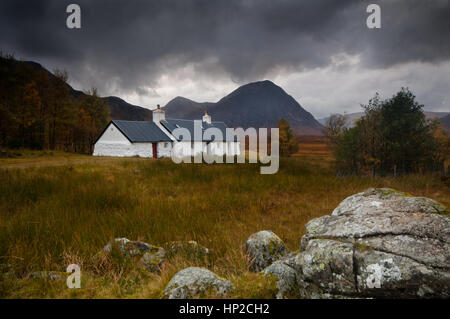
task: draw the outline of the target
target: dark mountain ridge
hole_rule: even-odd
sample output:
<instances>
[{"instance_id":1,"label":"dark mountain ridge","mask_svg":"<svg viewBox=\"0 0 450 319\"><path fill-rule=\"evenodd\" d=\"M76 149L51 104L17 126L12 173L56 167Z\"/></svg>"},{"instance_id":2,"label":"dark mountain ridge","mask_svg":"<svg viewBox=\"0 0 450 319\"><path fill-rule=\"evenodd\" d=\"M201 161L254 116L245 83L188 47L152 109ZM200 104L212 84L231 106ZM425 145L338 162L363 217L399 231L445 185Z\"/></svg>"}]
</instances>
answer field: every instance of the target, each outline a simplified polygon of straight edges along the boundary
<instances>
[{"instance_id":1,"label":"dark mountain ridge","mask_svg":"<svg viewBox=\"0 0 450 319\"><path fill-rule=\"evenodd\" d=\"M165 105L164 109L167 113L167 118L172 118L189 119L193 111L196 114L200 114L200 116L207 110L211 109L215 103L207 102L196 102L186 98L179 96L170 101ZM199 119L198 115L195 119Z\"/></svg>"},{"instance_id":2,"label":"dark mountain ridge","mask_svg":"<svg viewBox=\"0 0 450 319\"><path fill-rule=\"evenodd\" d=\"M164 108L167 118L192 119L201 119L206 109L214 121L223 121L230 127L241 127L245 128L252 127L258 128L263 127L276 127L280 118L287 119L296 135L322 135L322 125L291 96L286 93L283 89L269 80L246 84L238 88L217 102L198 102L179 96L171 100ZM146 108L130 104L117 96L101 97L107 104L109 111L109 118L115 120L126 120L147 121L152 120L152 111ZM60 81L57 77L38 63L30 61L17 61L17 63L27 64L38 70L44 71L52 81ZM75 89L67 84L70 94L77 99L83 97L85 93Z\"/></svg>"},{"instance_id":3,"label":"dark mountain ridge","mask_svg":"<svg viewBox=\"0 0 450 319\"><path fill-rule=\"evenodd\" d=\"M118 97L114 96L110 96L101 98L106 102L109 110L109 116L111 120L127 120L144 121L148 121L152 120L152 111L146 108L131 104ZM47 70L40 64L36 62L30 61L17 62L22 63L28 64L37 70L41 70L45 72L52 81L58 81L54 74ZM79 90L74 89L68 83L67 86L71 95L75 98L79 98L85 95L85 93Z\"/></svg>"},{"instance_id":4,"label":"dark mountain ridge","mask_svg":"<svg viewBox=\"0 0 450 319\"><path fill-rule=\"evenodd\" d=\"M118 97L112 96L101 98L106 102L108 106L110 111L110 115L109 115L112 120L122 120L145 121L152 121L152 111L148 109L128 103L122 99Z\"/></svg>"},{"instance_id":5,"label":"dark mountain ridge","mask_svg":"<svg viewBox=\"0 0 450 319\"><path fill-rule=\"evenodd\" d=\"M241 127L245 128L250 127L258 128L263 127L276 127L280 118L286 119L290 124L294 132L299 135L322 135L322 130L323 126L292 97L285 92L282 88L270 81L266 80L243 85L235 90L215 103L207 102L203 103L199 103L182 97L178 97L170 101L164 108L167 117L171 118L200 119L206 109L211 116L213 120L223 121L230 127Z\"/></svg>"}]
</instances>

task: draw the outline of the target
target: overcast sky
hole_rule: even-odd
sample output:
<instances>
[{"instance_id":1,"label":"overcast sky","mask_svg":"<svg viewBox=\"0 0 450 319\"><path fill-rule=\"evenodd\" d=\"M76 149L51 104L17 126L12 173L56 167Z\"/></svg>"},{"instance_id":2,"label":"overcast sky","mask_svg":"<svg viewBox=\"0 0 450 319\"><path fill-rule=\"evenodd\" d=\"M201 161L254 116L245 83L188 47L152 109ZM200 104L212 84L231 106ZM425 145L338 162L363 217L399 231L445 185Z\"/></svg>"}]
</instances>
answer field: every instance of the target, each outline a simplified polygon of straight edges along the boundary
<instances>
[{"instance_id":1,"label":"overcast sky","mask_svg":"<svg viewBox=\"0 0 450 319\"><path fill-rule=\"evenodd\" d=\"M19 59L37 61L50 70L59 68L68 70L70 85L82 91L96 86L102 96L116 95L131 103L151 108L158 104L164 105L175 96L182 96L197 101L216 101L236 88L249 82L268 79L279 85L295 98L303 107L318 118L337 112L360 112L360 103L365 103L378 91L384 97L389 97L403 86L411 89L427 110L450 111L450 0L391 0L387 1L313 0L309 1L295 0L166 0L126 1L104 0L86 1L74 0L32 1L2 0L0 4L0 47L3 52L12 53ZM78 30L66 28L66 5L77 2L81 8L82 29ZM366 6L374 2L381 6L382 29L368 29L366 25Z\"/></svg>"}]
</instances>

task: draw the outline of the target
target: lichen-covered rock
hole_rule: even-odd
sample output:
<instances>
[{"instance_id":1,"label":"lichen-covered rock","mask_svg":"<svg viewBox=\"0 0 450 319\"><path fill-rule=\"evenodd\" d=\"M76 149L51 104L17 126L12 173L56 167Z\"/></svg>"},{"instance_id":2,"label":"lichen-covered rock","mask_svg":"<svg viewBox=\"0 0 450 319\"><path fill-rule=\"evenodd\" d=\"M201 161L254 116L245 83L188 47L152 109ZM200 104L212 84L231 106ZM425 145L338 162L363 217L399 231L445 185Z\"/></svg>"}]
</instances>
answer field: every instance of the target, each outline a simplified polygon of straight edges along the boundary
<instances>
[{"instance_id":1,"label":"lichen-covered rock","mask_svg":"<svg viewBox=\"0 0 450 319\"><path fill-rule=\"evenodd\" d=\"M298 295L298 283L297 274L300 270L298 262L298 254L292 253L287 256L273 263L269 266L263 270L263 274L275 276L277 281L276 283L278 291L276 297L278 299L282 299Z\"/></svg>"},{"instance_id":2,"label":"lichen-covered rock","mask_svg":"<svg viewBox=\"0 0 450 319\"><path fill-rule=\"evenodd\" d=\"M444 243L449 241L450 226L449 225L449 218L442 215L410 212L406 213L384 211L370 214L356 214L332 216L325 216L309 221L306 226L306 233L302 240L302 249L306 248L305 244L312 238L331 238L342 239L373 238L383 236L397 236L401 235L426 239L435 239Z\"/></svg>"},{"instance_id":3,"label":"lichen-covered rock","mask_svg":"<svg viewBox=\"0 0 450 319\"><path fill-rule=\"evenodd\" d=\"M103 247L103 251L106 252L111 252L113 247L113 244L118 246L124 254L125 252L125 246L130 240L126 238L115 238L113 243L109 242Z\"/></svg>"},{"instance_id":4,"label":"lichen-covered rock","mask_svg":"<svg viewBox=\"0 0 450 319\"><path fill-rule=\"evenodd\" d=\"M370 189L345 199L335 210L332 216L325 216L310 221L306 226L306 232L301 241L301 252L298 260L301 269L297 275L299 287L302 297L319 298L332 296L414 298L427 297L450 297L450 218L444 215L447 208L431 199L415 197L389 189Z\"/></svg>"},{"instance_id":5,"label":"lichen-covered rock","mask_svg":"<svg viewBox=\"0 0 450 319\"><path fill-rule=\"evenodd\" d=\"M149 251L145 252L139 262L141 266L142 266L147 270L151 272L159 273L161 268L161 266L165 260L166 252L163 248L154 246L151 247L153 248Z\"/></svg>"},{"instance_id":6,"label":"lichen-covered rock","mask_svg":"<svg viewBox=\"0 0 450 319\"><path fill-rule=\"evenodd\" d=\"M175 274L163 292L163 298L176 299L199 298L209 296L214 296L225 297L230 293L233 287L232 283L230 281L220 278L212 272L204 268L192 267L184 269Z\"/></svg>"},{"instance_id":7,"label":"lichen-covered rock","mask_svg":"<svg viewBox=\"0 0 450 319\"><path fill-rule=\"evenodd\" d=\"M162 264L165 260L166 252L162 247L151 245L144 242L136 241L132 241L126 238L116 238L114 241L114 245L117 245L120 250L126 258L130 258L139 257L138 265L143 266L147 270L153 272L159 272ZM103 249L104 252L111 252L113 247L110 241Z\"/></svg>"},{"instance_id":8,"label":"lichen-covered rock","mask_svg":"<svg viewBox=\"0 0 450 319\"><path fill-rule=\"evenodd\" d=\"M271 231L265 230L251 235L246 242L246 246L245 249L249 256L249 270L257 272L262 270L274 262L278 260L287 255L287 251L285 245L281 239L275 234Z\"/></svg>"},{"instance_id":9,"label":"lichen-covered rock","mask_svg":"<svg viewBox=\"0 0 450 319\"><path fill-rule=\"evenodd\" d=\"M154 251L155 247L146 243L138 241L132 241L126 238L116 238L114 241L114 245L117 245L119 247L123 254L129 257L141 256L147 252ZM104 252L111 252L113 246L110 241L103 249Z\"/></svg>"},{"instance_id":10,"label":"lichen-covered rock","mask_svg":"<svg viewBox=\"0 0 450 319\"><path fill-rule=\"evenodd\" d=\"M298 280L315 283L321 288L332 294L338 294L353 293L355 288L354 275L353 270L354 266L353 261L353 245L350 243L342 243L337 241L322 239L314 239L309 241L305 251L298 257L301 270L301 275Z\"/></svg>"},{"instance_id":11,"label":"lichen-covered rock","mask_svg":"<svg viewBox=\"0 0 450 319\"><path fill-rule=\"evenodd\" d=\"M405 212L428 213L434 213L448 215L450 212L446 207L433 199L422 197L415 197L409 194L388 188L371 188L359 193L348 197L341 202L332 213L332 216L337 216L347 214L368 214L387 211L392 212Z\"/></svg>"},{"instance_id":12,"label":"lichen-covered rock","mask_svg":"<svg viewBox=\"0 0 450 319\"><path fill-rule=\"evenodd\" d=\"M356 239L357 247L364 249L364 247L369 247L375 250L390 252L393 254L410 258L420 263L428 265L437 268L448 268L450 264L450 256L449 243L435 238L424 237L420 237L409 235L385 235L366 238L360 238Z\"/></svg>"},{"instance_id":13,"label":"lichen-covered rock","mask_svg":"<svg viewBox=\"0 0 450 319\"><path fill-rule=\"evenodd\" d=\"M170 242L165 244L164 246L167 247L167 256L174 256L178 254L184 254L190 257L197 259L202 259L206 257L210 254L210 250L207 248L199 244L195 241L189 241L185 242L181 241L177 241L175 242Z\"/></svg>"},{"instance_id":14,"label":"lichen-covered rock","mask_svg":"<svg viewBox=\"0 0 450 319\"><path fill-rule=\"evenodd\" d=\"M375 297L405 297L450 297L450 273L439 268L434 268L416 261L410 258L383 252L370 249L363 251L355 249L355 258L357 278L357 288L359 293L363 295L369 295Z\"/></svg>"}]
</instances>

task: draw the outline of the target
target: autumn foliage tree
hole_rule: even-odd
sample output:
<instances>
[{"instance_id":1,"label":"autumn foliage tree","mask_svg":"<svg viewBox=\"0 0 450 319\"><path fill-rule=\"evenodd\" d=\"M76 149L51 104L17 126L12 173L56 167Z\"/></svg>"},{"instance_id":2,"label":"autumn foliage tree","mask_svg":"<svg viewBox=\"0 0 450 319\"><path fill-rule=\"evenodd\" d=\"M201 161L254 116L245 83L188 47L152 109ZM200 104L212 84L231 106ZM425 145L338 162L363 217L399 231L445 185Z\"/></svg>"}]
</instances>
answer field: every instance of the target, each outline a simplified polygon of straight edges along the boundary
<instances>
[{"instance_id":1,"label":"autumn foliage tree","mask_svg":"<svg viewBox=\"0 0 450 319\"><path fill-rule=\"evenodd\" d=\"M289 156L297 152L298 150L298 143L297 143L290 127L290 124L283 118L281 118L278 123L279 133L279 142L280 148L279 152L280 156Z\"/></svg>"},{"instance_id":2,"label":"autumn foliage tree","mask_svg":"<svg viewBox=\"0 0 450 319\"><path fill-rule=\"evenodd\" d=\"M108 117L108 110L104 101L99 98L95 89L76 96L67 84L68 76L67 72L60 70L56 70L51 74L43 68L37 67L34 63L17 61L10 55L0 55L0 145L12 148L54 149L76 152L89 153L96 137L106 125Z\"/></svg>"}]
</instances>

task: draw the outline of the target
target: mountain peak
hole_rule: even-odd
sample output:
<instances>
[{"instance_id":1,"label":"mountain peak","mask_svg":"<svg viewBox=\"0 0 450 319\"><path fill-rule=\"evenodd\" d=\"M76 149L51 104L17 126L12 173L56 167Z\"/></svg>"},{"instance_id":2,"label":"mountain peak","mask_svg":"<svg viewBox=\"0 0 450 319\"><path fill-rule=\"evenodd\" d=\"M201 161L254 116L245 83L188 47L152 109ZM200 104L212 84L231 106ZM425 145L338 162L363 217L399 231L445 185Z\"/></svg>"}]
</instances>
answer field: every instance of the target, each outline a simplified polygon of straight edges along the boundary
<instances>
[{"instance_id":1,"label":"mountain peak","mask_svg":"<svg viewBox=\"0 0 450 319\"><path fill-rule=\"evenodd\" d=\"M205 109L207 109L213 120L224 121L229 127L253 127L257 128L264 127L277 127L277 123L281 118L285 118L291 125L295 133L306 135L321 135L322 126L314 118L310 113L303 109L297 101L276 84L269 80L263 80L246 84L238 88L220 100L216 103L199 103L180 97L173 99L165 106L166 112L166 116L170 117L192 119L200 119Z\"/></svg>"},{"instance_id":2,"label":"mountain peak","mask_svg":"<svg viewBox=\"0 0 450 319\"><path fill-rule=\"evenodd\" d=\"M237 89L259 88L257 89L271 89L275 88L277 89L281 89L281 87L280 87L273 82L269 80L265 80L261 81L251 82L250 83L243 85Z\"/></svg>"},{"instance_id":3,"label":"mountain peak","mask_svg":"<svg viewBox=\"0 0 450 319\"><path fill-rule=\"evenodd\" d=\"M186 98L181 96L178 96L174 98L168 103L175 102L188 102L186 101L192 102L192 100Z\"/></svg>"},{"instance_id":4,"label":"mountain peak","mask_svg":"<svg viewBox=\"0 0 450 319\"><path fill-rule=\"evenodd\" d=\"M251 82L243 86L263 86L268 87L273 86L278 87L275 83L269 80L263 80L259 81Z\"/></svg>"}]
</instances>

